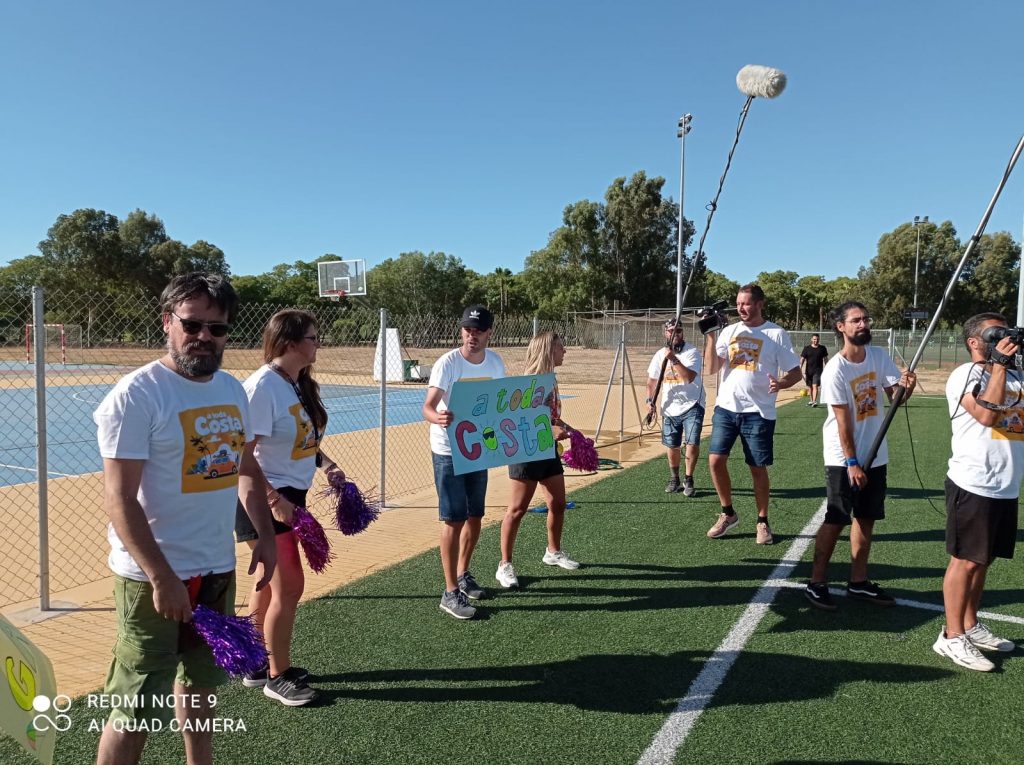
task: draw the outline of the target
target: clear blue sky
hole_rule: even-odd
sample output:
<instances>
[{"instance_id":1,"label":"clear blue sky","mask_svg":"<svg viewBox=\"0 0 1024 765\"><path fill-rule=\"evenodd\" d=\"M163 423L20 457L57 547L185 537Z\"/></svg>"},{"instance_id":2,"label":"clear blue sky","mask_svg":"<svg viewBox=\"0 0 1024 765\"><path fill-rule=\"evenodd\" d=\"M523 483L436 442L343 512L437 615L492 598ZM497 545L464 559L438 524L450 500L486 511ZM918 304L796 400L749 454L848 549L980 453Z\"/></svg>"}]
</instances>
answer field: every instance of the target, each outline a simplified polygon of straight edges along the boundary
<instances>
[{"instance_id":1,"label":"clear blue sky","mask_svg":"<svg viewBox=\"0 0 1024 765\"><path fill-rule=\"evenodd\" d=\"M0 15L0 152L0 263L31 254L57 216L80 207L101 208L122 217L137 206L162 218L174 239L211 241L225 251L234 274L250 274L330 252L374 264L407 250L447 251L482 273L501 265L519 271L528 253L544 246L568 202L601 198L612 179L640 170L666 178L666 192L678 199L679 151L675 122L683 112L693 113L693 130L687 139L685 211L700 231L728 152L743 99L733 81L742 65L757 62L785 70L790 86L777 100L754 102L706 247L710 267L742 282L762 270L789 269L801 274L852 275L873 256L879 235L918 215L952 220L964 240L974 230L1024 125L1020 65L1024 7L1006 2L643 2L520 0L514 3L444 2L108 2L5 3ZM1009 230L1019 241L1024 210L1023 166L1012 177L988 230Z\"/></svg>"}]
</instances>

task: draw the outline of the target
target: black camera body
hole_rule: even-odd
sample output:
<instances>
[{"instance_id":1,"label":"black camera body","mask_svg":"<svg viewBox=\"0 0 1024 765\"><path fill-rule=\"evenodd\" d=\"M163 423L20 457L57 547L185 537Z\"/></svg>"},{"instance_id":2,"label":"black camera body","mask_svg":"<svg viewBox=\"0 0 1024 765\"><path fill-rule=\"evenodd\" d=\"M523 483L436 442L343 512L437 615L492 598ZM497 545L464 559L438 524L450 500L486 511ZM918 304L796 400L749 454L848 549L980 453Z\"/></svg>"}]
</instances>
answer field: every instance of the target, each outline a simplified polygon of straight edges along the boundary
<instances>
[{"instance_id":1,"label":"black camera body","mask_svg":"<svg viewBox=\"0 0 1024 765\"><path fill-rule=\"evenodd\" d=\"M728 306L728 302L724 300L720 300L710 306L704 308L701 313L701 317L697 324L699 330L705 335L711 332L717 331L727 326L728 320L724 313Z\"/></svg>"},{"instance_id":2,"label":"black camera body","mask_svg":"<svg viewBox=\"0 0 1024 765\"><path fill-rule=\"evenodd\" d=\"M990 345L994 345L1003 339L1009 337L1014 344L1020 347L1024 345L1024 327L989 326L982 331L981 339Z\"/></svg>"},{"instance_id":3,"label":"black camera body","mask_svg":"<svg viewBox=\"0 0 1024 765\"><path fill-rule=\"evenodd\" d=\"M1017 367L1017 356L1024 347L1024 327L988 326L981 332L981 340L987 344L987 358L995 362L1012 369ZM1017 351L1012 355L1003 355L995 347L1003 338L1009 338L1017 347Z\"/></svg>"}]
</instances>

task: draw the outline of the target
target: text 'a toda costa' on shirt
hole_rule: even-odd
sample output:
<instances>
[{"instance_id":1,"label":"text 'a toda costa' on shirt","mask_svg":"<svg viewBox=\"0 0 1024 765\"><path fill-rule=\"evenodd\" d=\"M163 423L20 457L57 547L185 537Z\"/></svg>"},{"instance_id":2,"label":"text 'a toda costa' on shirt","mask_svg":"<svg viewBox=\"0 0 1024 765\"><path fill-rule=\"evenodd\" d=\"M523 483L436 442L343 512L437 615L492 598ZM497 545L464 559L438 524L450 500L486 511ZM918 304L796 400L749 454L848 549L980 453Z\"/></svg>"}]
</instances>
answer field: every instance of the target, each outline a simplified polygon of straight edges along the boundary
<instances>
[{"instance_id":1,"label":"text 'a toda costa' on shirt","mask_svg":"<svg viewBox=\"0 0 1024 765\"><path fill-rule=\"evenodd\" d=\"M993 427L987 427L978 422L960 403L961 396L973 396L976 385L979 397L984 391L990 377L979 364L965 363L954 370L947 381L946 392L952 427L952 450L947 476L959 487L975 494L996 499L1012 499L1018 497L1021 481L1024 476L1024 403L1020 373L1008 370L1003 404L1006 408Z\"/></svg>"},{"instance_id":2,"label":"text 'a toda costa' on shirt","mask_svg":"<svg viewBox=\"0 0 1024 765\"><path fill-rule=\"evenodd\" d=\"M716 405L735 413L757 412L766 419L776 420L776 394L769 390L769 375L776 377L798 367L801 362L793 351L789 334L776 324L767 321L755 327L749 327L741 322L729 325L719 334L715 349L718 356L727 359L722 369L722 380L717 394Z\"/></svg>"},{"instance_id":3,"label":"text 'a toda costa' on shirt","mask_svg":"<svg viewBox=\"0 0 1024 765\"><path fill-rule=\"evenodd\" d=\"M661 416L679 417L697 404L705 405L705 391L701 377L702 365L701 354L695 346L686 343L681 352L676 355L684 367L696 373L693 382L688 383L682 378L678 378L672 365L665 365L661 394ZM658 379L662 371L662 365L668 349L663 347L654 355L648 369L648 378Z\"/></svg>"},{"instance_id":4,"label":"text 'a toda costa' on shirt","mask_svg":"<svg viewBox=\"0 0 1024 765\"><path fill-rule=\"evenodd\" d=\"M241 384L227 373L217 372L208 382L199 382L180 376L156 360L122 378L94 412L101 457L112 459L144 460L138 497L156 541L175 573L181 578L232 571L235 564L233 531L238 481L238 468L249 431L247 398ZM115 574L141 581L148 579L110 525L107 532L111 548L109 564Z\"/></svg>"},{"instance_id":5,"label":"text 'a toda costa' on shirt","mask_svg":"<svg viewBox=\"0 0 1024 765\"><path fill-rule=\"evenodd\" d=\"M883 348L865 346L866 356L864 362L856 363L836 354L826 365L821 380L821 401L828 406L828 414L823 429L824 464L828 466L846 466L846 459L839 438L839 427L832 405L842 405L850 409L857 458L863 464L884 419L886 388L896 385L900 378L899 370ZM883 439L872 465L877 468L888 463L887 441Z\"/></svg>"},{"instance_id":6,"label":"text 'a toda costa' on shirt","mask_svg":"<svg viewBox=\"0 0 1024 765\"><path fill-rule=\"evenodd\" d=\"M255 448L255 455L269 484L274 488L289 487L308 489L312 484L316 469L316 456L319 446L317 435L307 411L290 382L265 364L242 383L249 398L252 437L260 437Z\"/></svg>"}]
</instances>

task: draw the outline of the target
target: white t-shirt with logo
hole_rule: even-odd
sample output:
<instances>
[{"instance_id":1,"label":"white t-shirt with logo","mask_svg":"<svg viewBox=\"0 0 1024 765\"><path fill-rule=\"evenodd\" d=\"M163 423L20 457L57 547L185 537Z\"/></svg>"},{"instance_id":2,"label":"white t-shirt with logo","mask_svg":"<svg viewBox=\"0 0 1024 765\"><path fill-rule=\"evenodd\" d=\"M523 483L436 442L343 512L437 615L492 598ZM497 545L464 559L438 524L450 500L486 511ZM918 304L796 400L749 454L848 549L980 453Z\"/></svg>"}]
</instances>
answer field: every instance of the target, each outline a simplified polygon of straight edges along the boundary
<instances>
[{"instance_id":1,"label":"white t-shirt with logo","mask_svg":"<svg viewBox=\"0 0 1024 765\"><path fill-rule=\"evenodd\" d=\"M428 386L444 391L442 397L436 408L438 412L447 411L450 392L453 384L461 380L465 381L495 379L506 376L504 362L498 354L485 348L485 359L479 364L473 364L466 360L459 349L455 349L442 356L432 367ZM430 423L430 442L432 451L439 455L451 455L451 449L446 430L438 424Z\"/></svg>"},{"instance_id":2,"label":"white t-shirt with logo","mask_svg":"<svg viewBox=\"0 0 1024 765\"><path fill-rule=\"evenodd\" d=\"M235 566L234 518L238 494L238 468L249 432L248 403L242 384L225 372L217 372L208 382L199 382L180 376L157 360L123 377L94 411L100 455L104 458L144 460L138 497L156 542L176 575L183 579L198 575L233 571ZM111 548L108 562L114 573L133 580L147 581L147 577L109 524L107 533Z\"/></svg>"},{"instance_id":3,"label":"white t-shirt with logo","mask_svg":"<svg viewBox=\"0 0 1024 765\"><path fill-rule=\"evenodd\" d=\"M735 413L757 412L766 419L775 420L777 394L769 391L769 374L777 379L789 371L800 366L800 358L793 352L789 334L775 323L766 321L754 328L740 322L729 325L720 332L715 348L717 355L726 359L721 371L721 379L715 405Z\"/></svg>"},{"instance_id":4,"label":"white t-shirt with logo","mask_svg":"<svg viewBox=\"0 0 1024 765\"><path fill-rule=\"evenodd\" d=\"M702 363L701 354L693 344L685 343L682 352L675 354L684 367L696 373L693 382L686 382L684 378L677 376L673 366L666 365L661 390L661 415L675 417L682 415L698 403L703 406L705 402L705 392L701 377ZM663 347L653 357L648 369L648 378L657 380L661 375L663 362L669 350Z\"/></svg>"},{"instance_id":5,"label":"white t-shirt with logo","mask_svg":"<svg viewBox=\"0 0 1024 765\"><path fill-rule=\"evenodd\" d=\"M287 486L299 489L310 489L316 469L315 459L319 446L311 420L291 384L269 366L265 365L250 376L243 384L249 400L252 435L260 437L254 451L258 462L271 486L277 489Z\"/></svg>"},{"instance_id":6,"label":"white t-shirt with logo","mask_svg":"<svg viewBox=\"0 0 1024 765\"><path fill-rule=\"evenodd\" d=\"M822 429L825 466L841 467L847 464L839 436L839 425L832 406L846 406L853 424L853 439L858 461L864 466L868 452L882 425L887 397L885 389L898 384L901 373L885 350L879 347L865 346L866 356L863 362L855 363L838 353L828 361L821 375L821 400L828 408L828 414ZM887 443L884 437L871 467L886 465L888 461Z\"/></svg>"},{"instance_id":7,"label":"white t-shirt with logo","mask_svg":"<svg viewBox=\"0 0 1024 765\"><path fill-rule=\"evenodd\" d=\"M957 486L972 493L995 499L1013 499L1018 497L1021 481L1024 476L1024 396L1020 374L1008 369L1003 406L1010 407L999 415L999 420L992 428L982 425L960 405L961 396L972 396L975 386L980 384L978 396L984 391L990 376L979 364L965 363L955 369L947 380L946 395L952 424L952 454L949 461L947 475Z\"/></svg>"}]
</instances>

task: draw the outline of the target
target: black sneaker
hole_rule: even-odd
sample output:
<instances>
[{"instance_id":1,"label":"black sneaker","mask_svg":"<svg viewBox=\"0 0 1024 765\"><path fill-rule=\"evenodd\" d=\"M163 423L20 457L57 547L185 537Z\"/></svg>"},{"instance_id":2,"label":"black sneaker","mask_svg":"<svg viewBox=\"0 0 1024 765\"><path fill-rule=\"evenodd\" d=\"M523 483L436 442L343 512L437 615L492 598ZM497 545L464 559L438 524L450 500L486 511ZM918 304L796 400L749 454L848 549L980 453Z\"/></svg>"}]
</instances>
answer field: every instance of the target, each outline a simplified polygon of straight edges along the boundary
<instances>
[{"instance_id":1,"label":"black sneaker","mask_svg":"<svg viewBox=\"0 0 1024 765\"><path fill-rule=\"evenodd\" d=\"M827 582L821 582L817 583L809 582L806 586L804 593L808 601L816 608L827 611L835 611L837 607L830 594Z\"/></svg>"},{"instance_id":2,"label":"black sneaker","mask_svg":"<svg viewBox=\"0 0 1024 765\"><path fill-rule=\"evenodd\" d=\"M681 487L680 480L678 477L672 477L668 483L665 489L665 493L675 493L679 492Z\"/></svg>"},{"instance_id":3,"label":"black sneaker","mask_svg":"<svg viewBox=\"0 0 1024 765\"><path fill-rule=\"evenodd\" d=\"M269 677L269 665L265 665L262 669L255 672L242 675L242 684L246 687L251 688L262 687L266 685ZM297 678L303 682L307 682L309 677L308 671L304 668L292 666L291 670L295 672Z\"/></svg>"},{"instance_id":4,"label":"black sneaker","mask_svg":"<svg viewBox=\"0 0 1024 765\"><path fill-rule=\"evenodd\" d=\"M862 582L851 582L847 584L846 592L849 597L871 602L882 607L890 607L896 604L896 600L875 583L870 581Z\"/></svg>"},{"instance_id":5,"label":"black sneaker","mask_svg":"<svg viewBox=\"0 0 1024 765\"><path fill-rule=\"evenodd\" d=\"M683 487L683 492L684 496L691 497L693 496L695 492L694 483L692 478L684 478Z\"/></svg>"},{"instance_id":6,"label":"black sneaker","mask_svg":"<svg viewBox=\"0 0 1024 765\"><path fill-rule=\"evenodd\" d=\"M286 706L295 707L309 704L317 699L317 692L308 686L300 677L301 668L292 667L280 675L269 679L263 690L265 696L279 701Z\"/></svg>"},{"instance_id":7,"label":"black sneaker","mask_svg":"<svg viewBox=\"0 0 1024 765\"><path fill-rule=\"evenodd\" d=\"M458 578L457 582L459 590L465 594L469 599L478 600L486 598L487 592L477 582L468 569L465 573Z\"/></svg>"}]
</instances>

